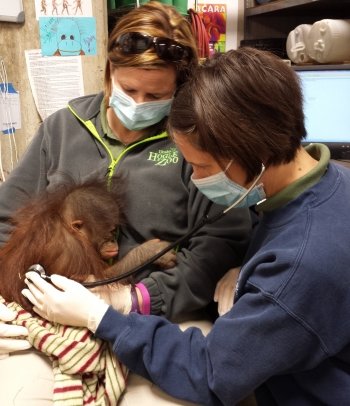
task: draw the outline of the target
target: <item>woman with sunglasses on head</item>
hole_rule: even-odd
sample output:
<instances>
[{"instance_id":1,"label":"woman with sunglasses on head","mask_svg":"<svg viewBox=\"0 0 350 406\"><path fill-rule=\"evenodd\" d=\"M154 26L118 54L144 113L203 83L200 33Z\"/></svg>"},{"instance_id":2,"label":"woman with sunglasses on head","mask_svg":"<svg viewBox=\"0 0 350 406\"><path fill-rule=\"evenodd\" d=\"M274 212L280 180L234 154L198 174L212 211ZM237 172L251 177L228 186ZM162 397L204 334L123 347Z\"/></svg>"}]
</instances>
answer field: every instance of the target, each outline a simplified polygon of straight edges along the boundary
<instances>
[{"instance_id":1,"label":"woman with sunglasses on head","mask_svg":"<svg viewBox=\"0 0 350 406\"><path fill-rule=\"evenodd\" d=\"M192 170L165 131L168 113L177 88L186 81L192 69L198 62L196 47L189 22L172 7L154 1L133 10L119 19L109 37L104 92L72 100L67 107L53 114L43 122L21 161L0 189L0 242L5 243L10 229L6 221L14 210L21 206L30 197L61 182L67 174L80 181L96 177L120 174L125 177L127 202L126 211L128 226L121 230L119 245L121 257L136 245L153 238L172 241L183 235L205 215L210 215L222 209L197 191L191 180ZM251 221L248 210L242 209L214 224L205 226L178 249L177 266L167 271L158 271L151 267L135 277L135 286L126 285L122 294L112 296L112 305L126 313L136 311L145 314L157 314L173 320L180 320L184 314L206 307L212 300L216 283L227 270L240 264L250 235ZM18 334L9 324L0 323L0 353L11 352L13 342L6 339L7 334ZM26 347L26 341L17 340L14 349ZM11 320L11 315L0 316L0 320Z\"/></svg>"},{"instance_id":2,"label":"woman with sunglasses on head","mask_svg":"<svg viewBox=\"0 0 350 406\"><path fill-rule=\"evenodd\" d=\"M350 327L349 320L350 252L349 248L350 170L330 160L330 150L322 144L301 145L306 135L304 120L302 91L297 74L276 55L253 48L241 48L214 57L196 71L191 80L184 85L175 98L168 122L171 135L185 157L193 166L193 182L215 202L225 197L227 207L242 198L260 213L259 223L255 229L239 276L233 308L217 320L206 338L197 327L181 332L177 326L159 317L146 318L140 314L123 315L101 302L80 284L57 275L51 277L57 289L33 273L27 276L33 282L25 292L42 316L89 327L98 337L109 341L118 357L132 370L146 377L174 396L203 405L235 405L245 396L255 390L257 405L280 406L348 405L350 397ZM75 309L76 298L90 306L90 315Z\"/></svg>"}]
</instances>

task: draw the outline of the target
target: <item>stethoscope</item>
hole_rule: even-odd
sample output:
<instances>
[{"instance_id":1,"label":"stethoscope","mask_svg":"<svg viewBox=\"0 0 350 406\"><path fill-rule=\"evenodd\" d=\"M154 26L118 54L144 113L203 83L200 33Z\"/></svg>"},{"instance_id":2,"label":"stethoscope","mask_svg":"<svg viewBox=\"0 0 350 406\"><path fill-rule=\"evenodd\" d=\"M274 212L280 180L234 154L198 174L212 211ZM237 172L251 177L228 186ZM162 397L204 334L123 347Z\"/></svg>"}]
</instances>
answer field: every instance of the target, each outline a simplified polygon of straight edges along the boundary
<instances>
[{"instance_id":1,"label":"stethoscope","mask_svg":"<svg viewBox=\"0 0 350 406\"><path fill-rule=\"evenodd\" d=\"M256 185L265 171L265 167L262 163L261 171L250 187L232 204L222 211L210 217L208 215L204 215L188 232L178 239L170 244L160 252L150 258L142 264L120 275L101 280L89 282L83 282L82 285L87 288L92 288L113 283L136 274L144 270L155 261L162 256L188 239L198 231L202 227L207 224L211 224L217 221L232 209L238 206L247 196ZM34 264L28 268L28 271L35 271L46 281L51 282L51 277L47 275L43 266L39 264Z\"/></svg>"}]
</instances>

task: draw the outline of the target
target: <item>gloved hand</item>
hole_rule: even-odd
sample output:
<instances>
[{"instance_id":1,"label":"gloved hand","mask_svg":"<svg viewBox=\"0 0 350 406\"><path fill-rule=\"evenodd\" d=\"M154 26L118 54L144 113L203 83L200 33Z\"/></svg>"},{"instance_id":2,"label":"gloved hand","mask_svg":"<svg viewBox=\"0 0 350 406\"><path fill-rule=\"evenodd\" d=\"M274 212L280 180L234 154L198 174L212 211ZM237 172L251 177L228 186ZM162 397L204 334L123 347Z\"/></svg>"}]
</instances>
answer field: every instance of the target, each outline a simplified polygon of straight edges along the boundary
<instances>
[{"instance_id":1,"label":"gloved hand","mask_svg":"<svg viewBox=\"0 0 350 406\"><path fill-rule=\"evenodd\" d=\"M214 301L218 303L218 312L220 316L228 312L233 306L235 290L236 285L240 271L239 267L235 268L231 268L218 282L214 294Z\"/></svg>"},{"instance_id":2,"label":"gloved hand","mask_svg":"<svg viewBox=\"0 0 350 406\"><path fill-rule=\"evenodd\" d=\"M16 313L6 307L4 304L0 303L0 359L7 357L11 352L25 350L31 347L31 345L26 339L10 338L8 337L14 337L27 336L28 332L25 327L8 324L6 324L7 321L11 321L16 318Z\"/></svg>"},{"instance_id":3,"label":"gloved hand","mask_svg":"<svg viewBox=\"0 0 350 406\"><path fill-rule=\"evenodd\" d=\"M111 305L116 310L123 314L129 314L131 310L132 303L131 296L131 285L112 284L110 285L106 285L98 287L91 289L91 293L92 292L101 298L107 303Z\"/></svg>"},{"instance_id":4,"label":"gloved hand","mask_svg":"<svg viewBox=\"0 0 350 406\"><path fill-rule=\"evenodd\" d=\"M34 306L33 310L45 319L65 325L86 327L95 332L102 318L109 306L106 302L94 294L77 282L60 275L52 275L51 280L54 286L43 279L35 272L26 272L26 282L28 289L24 289L22 293Z\"/></svg>"}]
</instances>

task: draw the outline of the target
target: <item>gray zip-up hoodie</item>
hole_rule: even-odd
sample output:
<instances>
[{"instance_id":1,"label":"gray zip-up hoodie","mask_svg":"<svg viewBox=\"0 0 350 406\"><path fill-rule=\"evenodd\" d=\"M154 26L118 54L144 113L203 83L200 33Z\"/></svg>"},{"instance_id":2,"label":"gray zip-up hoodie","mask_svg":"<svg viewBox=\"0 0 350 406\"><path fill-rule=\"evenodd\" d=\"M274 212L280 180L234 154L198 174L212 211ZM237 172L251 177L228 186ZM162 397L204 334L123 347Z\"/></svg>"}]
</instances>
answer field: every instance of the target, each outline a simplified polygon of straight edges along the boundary
<instances>
[{"instance_id":1,"label":"gray zip-up hoodie","mask_svg":"<svg viewBox=\"0 0 350 406\"><path fill-rule=\"evenodd\" d=\"M43 122L24 154L20 162L0 188L0 244L6 243L10 227L7 222L13 211L25 203L27 199L55 185L69 176L81 181L97 176L111 176L115 173L123 174L126 179L127 216L129 224L123 231L120 246L122 255L135 245L152 238L174 241L184 234L206 214L216 213L224 207L214 205L199 192L190 180L192 170L165 132L143 139L128 146L114 159L103 139L100 107L104 96L100 94L85 96L72 100L67 108L59 110ZM245 252L251 229L251 219L248 210L234 209L216 223L202 227L179 251L177 266L169 270L158 271L150 269L135 277L145 285L150 295L151 313L164 315L173 321L184 311L189 312L206 306L212 299L216 283L229 268L239 265Z\"/></svg>"}]
</instances>

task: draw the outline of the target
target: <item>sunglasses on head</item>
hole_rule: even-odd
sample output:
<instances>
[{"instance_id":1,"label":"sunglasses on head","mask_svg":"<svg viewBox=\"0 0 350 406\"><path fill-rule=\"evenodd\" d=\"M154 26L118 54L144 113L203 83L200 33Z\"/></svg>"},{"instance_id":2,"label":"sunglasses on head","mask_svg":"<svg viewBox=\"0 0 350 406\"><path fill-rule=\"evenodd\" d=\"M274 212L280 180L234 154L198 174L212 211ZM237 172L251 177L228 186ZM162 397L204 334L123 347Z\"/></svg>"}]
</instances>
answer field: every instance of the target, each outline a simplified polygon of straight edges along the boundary
<instances>
[{"instance_id":1,"label":"sunglasses on head","mask_svg":"<svg viewBox=\"0 0 350 406\"><path fill-rule=\"evenodd\" d=\"M189 57L190 53L190 49L169 38L157 37L149 36L149 35L136 32L130 32L120 35L117 39L115 45L125 54L140 54L153 47L158 57L166 61L177 62Z\"/></svg>"}]
</instances>

